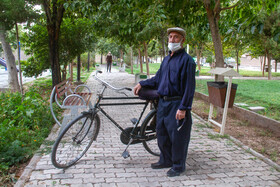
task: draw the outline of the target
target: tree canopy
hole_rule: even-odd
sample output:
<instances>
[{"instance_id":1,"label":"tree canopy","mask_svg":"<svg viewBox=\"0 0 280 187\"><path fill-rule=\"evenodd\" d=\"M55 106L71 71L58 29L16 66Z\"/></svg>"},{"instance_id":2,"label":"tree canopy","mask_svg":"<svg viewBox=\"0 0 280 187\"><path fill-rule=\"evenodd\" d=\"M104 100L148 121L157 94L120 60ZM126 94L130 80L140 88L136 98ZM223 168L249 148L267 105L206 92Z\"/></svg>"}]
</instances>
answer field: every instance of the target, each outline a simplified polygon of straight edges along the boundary
<instances>
[{"instance_id":1,"label":"tree canopy","mask_svg":"<svg viewBox=\"0 0 280 187\"><path fill-rule=\"evenodd\" d=\"M224 67L224 57L235 57L237 62L243 52L250 52L257 57L265 55L270 58L278 58L279 44L279 2L273 1L247 0L227 1L213 0L181 1L169 1L143 0L139 1L123 0L116 1L108 0L94 0L48 1L44 0L39 2L44 10L44 17L30 28L25 37L25 41L28 48L27 52L33 56L26 64L25 73L29 75L38 75L46 68L52 68L53 85L61 80L61 65L66 66L77 56L85 52L94 51L104 54L111 51L115 57L123 58L124 52L131 56L131 51L138 51L138 57L146 56L147 74L149 74L148 60L149 56L158 55L165 56L167 43L166 30L169 27L179 26L187 31L186 43L190 45L191 51L195 51L198 61L198 67L200 68L199 59L210 51L209 57L215 56L215 60L209 60L219 67ZM18 0L20 6L25 2L25 7L23 11L28 13L17 20L32 20L32 14L28 14L36 1L28 1ZM12 10L10 1L2 0L0 10L10 10L5 12L7 21L15 11L22 11L20 9ZM13 21L8 22L0 15L6 28L13 28Z\"/></svg>"}]
</instances>

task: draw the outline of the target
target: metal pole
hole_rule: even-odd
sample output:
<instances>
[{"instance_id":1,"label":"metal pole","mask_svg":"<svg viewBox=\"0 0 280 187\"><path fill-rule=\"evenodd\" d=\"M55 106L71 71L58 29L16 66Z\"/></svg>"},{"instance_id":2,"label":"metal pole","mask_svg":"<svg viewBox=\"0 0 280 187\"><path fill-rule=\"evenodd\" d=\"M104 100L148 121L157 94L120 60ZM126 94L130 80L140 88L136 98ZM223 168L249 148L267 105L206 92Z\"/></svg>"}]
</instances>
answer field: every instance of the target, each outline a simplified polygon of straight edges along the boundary
<instances>
[{"instance_id":1,"label":"metal pole","mask_svg":"<svg viewBox=\"0 0 280 187\"><path fill-rule=\"evenodd\" d=\"M227 89L226 98L224 108L223 116L222 121L222 125L220 133L222 135L224 135L225 126L227 115L228 108L230 96L232 84L232 76L230 76L229 79Z\"/></svg>"}]
</instances>

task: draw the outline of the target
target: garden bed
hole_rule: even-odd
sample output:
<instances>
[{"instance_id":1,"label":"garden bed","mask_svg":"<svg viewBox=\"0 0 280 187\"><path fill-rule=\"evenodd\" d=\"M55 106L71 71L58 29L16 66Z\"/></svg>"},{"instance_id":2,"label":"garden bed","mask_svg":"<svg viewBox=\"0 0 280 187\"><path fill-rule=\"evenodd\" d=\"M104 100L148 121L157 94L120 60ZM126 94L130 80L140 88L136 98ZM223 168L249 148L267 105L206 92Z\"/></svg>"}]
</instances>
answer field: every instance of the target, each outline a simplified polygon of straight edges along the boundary
<instances>
[{"instance_id":1,"label":"garden bed","mask_svg":"<svg viewBox=\"0 0 280 187\"><path fill-rule=\"evenodd\" d=\"M260 153L274 162L280 165L280 138L277 133L262 127L255 126L251 124L248 120L241 119L232 114L229 113L227 117L226 125L225 129L225 133L235 138L240 141L245 145ZM206 121L208 120L209 106L211 105L206 101L196 96L193 103L193 107L192 111ZM218 127L212 126L215 131L219 131ZM222 119L216 119L220 124Z\"/></svg>"}]
</instances>

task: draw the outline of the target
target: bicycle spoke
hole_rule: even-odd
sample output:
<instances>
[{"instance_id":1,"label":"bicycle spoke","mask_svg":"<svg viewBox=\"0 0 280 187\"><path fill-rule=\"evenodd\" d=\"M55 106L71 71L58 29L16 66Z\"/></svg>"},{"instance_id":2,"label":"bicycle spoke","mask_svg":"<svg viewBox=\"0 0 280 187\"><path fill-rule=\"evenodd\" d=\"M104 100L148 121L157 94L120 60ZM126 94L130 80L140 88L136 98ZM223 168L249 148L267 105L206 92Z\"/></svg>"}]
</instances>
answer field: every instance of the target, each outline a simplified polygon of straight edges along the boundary
<instances>
[{"instance_id":1,"label":"bicycle spoke","mask_svg":"<svg viewBox=\"0 0 280 187\"><path fill-rule=\"evenodd\" d=\"M57 141L54 145L52 156L52 161L55 166L59 168L65 168L70 166L77 162L85 153L88 149L97 135L99 128L100 122L97 116L93 120L86 116L83 115L68 124L67 126L62 132Z\"/></svg>"}]
</instances>

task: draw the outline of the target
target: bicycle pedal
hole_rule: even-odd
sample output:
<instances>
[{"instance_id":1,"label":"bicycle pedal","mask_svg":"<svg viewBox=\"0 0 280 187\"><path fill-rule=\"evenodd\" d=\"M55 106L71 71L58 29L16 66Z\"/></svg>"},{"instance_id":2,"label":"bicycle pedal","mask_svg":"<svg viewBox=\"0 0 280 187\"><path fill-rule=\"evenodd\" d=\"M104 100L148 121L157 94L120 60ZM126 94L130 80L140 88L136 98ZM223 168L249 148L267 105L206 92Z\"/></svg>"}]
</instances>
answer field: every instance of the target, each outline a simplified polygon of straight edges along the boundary
<instances>
[{"instance_id":1,"label":"bicycle pedal","mask_svg":"<svg viewBox=\"0 0 280 187\"><path fill-rule=\"evenodd\" d=\"M130 157L130 155L128 151L124 151L122 154L122 157L126 159L126 158Z\"/></svg>"},{"instance_id":2,"label":"bicycle pedal","mask_svg":"<svg viewBox=\"0 0 280 187\"><path fill-rule=\"evenodd\" d=\"M129 120L135 125L137 123L138 119L137 118L133 118Z\"/></svg>"}]
</instances>

